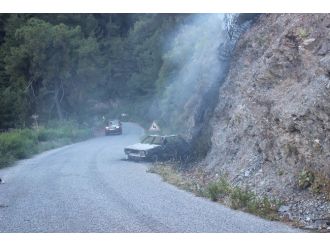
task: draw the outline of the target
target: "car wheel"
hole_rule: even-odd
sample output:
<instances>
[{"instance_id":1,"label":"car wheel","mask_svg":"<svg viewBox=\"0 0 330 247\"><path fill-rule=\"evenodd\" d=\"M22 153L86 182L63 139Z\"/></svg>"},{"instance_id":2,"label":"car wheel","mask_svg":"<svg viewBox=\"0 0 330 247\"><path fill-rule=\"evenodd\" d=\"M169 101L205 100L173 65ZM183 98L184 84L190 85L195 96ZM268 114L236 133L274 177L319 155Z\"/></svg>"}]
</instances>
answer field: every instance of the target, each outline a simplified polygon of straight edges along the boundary
<instances>
[{"instance_id":1,"label":"car wheel","mask_svg":"<svg viewBox=\"0 0 330 247\"><path fill-rule=\"evenodd\" d=\"M134 156L127 155L127 160L129 161L133 161L139 163L140 161L141 160Z\"/></svg>"}]
</instances>

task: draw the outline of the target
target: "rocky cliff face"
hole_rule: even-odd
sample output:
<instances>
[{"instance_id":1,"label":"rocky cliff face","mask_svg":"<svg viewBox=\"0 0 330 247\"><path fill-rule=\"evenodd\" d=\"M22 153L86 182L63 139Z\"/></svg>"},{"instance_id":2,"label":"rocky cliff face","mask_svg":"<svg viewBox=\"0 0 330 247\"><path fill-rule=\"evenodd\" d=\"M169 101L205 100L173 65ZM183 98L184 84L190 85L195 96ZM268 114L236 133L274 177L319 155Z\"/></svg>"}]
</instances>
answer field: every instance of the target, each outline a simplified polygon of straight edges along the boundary
<instances>
[{"instance_id":1,"label":"rocky cliff face","mask_svg":"<svg viewBox=\"0 0 330 247\"><path fill-rule=\"evenodd\" d=\"M264 14L258 20L238 41L227 79L220 89L219 101L211 121L212 137L212 146L203 164L210 173L226 175L235 185L248 186L261 195L266 195L282 199L287 205L282 211L290 218L306 222L311 222L316 219L330 217L330 53L330 14Z\"/></svg>"}]
</instances>

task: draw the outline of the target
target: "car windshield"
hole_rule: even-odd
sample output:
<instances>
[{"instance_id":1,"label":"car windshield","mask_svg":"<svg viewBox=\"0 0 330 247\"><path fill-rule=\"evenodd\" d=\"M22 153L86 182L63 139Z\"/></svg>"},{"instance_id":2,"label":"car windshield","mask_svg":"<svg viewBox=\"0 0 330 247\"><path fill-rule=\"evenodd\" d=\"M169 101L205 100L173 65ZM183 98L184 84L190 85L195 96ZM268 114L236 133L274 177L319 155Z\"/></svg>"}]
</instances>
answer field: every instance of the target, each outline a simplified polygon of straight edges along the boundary
<instances>
[{"instance_id":1,"label":"car windshield","mask_svg":"<svg viewBox=\"0 0 330 247\"><path fill-rule=\"evenodd\" d=\"M161 145L163 144L163 140L161 136L149 136L147 137L143 140L142 141L143 144L150 144Z\"/></svg>"},{"instance_id":2,"label":"car windshield","mask_svg":"<svg viewBox=\"0 0 330 247\"><path fill-rule=\"evenodd\" d=\"M119 126L119 121L117 120L110 120L108 123L109 126Z\"/></svg>"}]
</instances>

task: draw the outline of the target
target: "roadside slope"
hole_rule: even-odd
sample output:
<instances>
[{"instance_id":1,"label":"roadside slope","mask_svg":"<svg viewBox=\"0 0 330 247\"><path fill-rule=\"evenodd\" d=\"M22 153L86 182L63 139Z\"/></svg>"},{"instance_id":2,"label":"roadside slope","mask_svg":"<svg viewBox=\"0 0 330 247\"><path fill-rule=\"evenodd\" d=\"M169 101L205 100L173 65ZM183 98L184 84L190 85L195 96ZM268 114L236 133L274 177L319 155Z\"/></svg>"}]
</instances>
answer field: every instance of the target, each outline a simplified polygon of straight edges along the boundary
<instances>
[{"instance_id":1,"label":"roadside slope","mask_svg":"<svg viewBox=\"0 0 330 247\"><path fill-rule=\"evenodd\" d=\"M219 93L219 101L212 119L212 148L201 165L210 175L211 179L216 179L216 174L227 176L234 185L247 186L258 194L281 199L288 205L283 210L283 216L300 221L304 224L318 226L317 219L330 219L330 120L330 14L266 14L261 16L255 25L242 36L237 45L228 76Z\"/></svg>"}]
</instances>

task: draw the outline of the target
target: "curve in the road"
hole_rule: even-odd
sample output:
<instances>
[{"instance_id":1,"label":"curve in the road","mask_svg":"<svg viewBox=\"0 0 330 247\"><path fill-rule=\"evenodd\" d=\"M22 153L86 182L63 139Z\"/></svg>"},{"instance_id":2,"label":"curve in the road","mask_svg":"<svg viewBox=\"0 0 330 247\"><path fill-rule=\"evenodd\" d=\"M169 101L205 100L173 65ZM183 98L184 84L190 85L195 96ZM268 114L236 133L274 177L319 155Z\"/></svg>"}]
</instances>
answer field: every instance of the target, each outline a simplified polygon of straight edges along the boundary
<instances>
[{"instance_id":1,"label":"curve in the road","mask_svg":"<svg viewBox=\"0 0 330 247\"><path fill-rule=\"evenodd\" d=\"M218 204L196 196L163 182L159 176L146 172L148 164L131 162L123 160L124 156L123 148L138 141L144 130L132 123L124 123L124 133L120 136L113 136L101 137L46 152L29 159L18 162L15 166L0 170L0 174L7 183L0 185L0 232L296 232L297 230L278 222L271 222L252 215L230 209Z\"/></svg>"}]
</instances>

